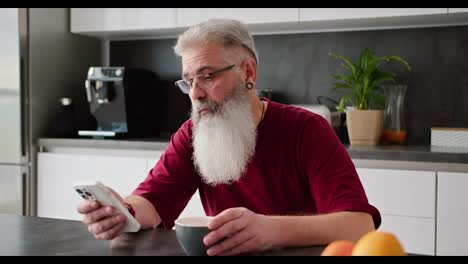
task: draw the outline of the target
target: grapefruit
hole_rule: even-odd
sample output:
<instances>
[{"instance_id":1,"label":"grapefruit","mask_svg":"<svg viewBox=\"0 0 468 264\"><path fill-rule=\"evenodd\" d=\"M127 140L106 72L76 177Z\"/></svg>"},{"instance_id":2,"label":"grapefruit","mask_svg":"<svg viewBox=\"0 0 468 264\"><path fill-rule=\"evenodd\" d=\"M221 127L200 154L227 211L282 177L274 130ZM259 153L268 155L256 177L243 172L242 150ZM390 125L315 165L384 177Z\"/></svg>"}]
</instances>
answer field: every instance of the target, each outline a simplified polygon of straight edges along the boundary
<instances>
[{"instance_id":1,"label":"grapefruit","mask_svg":"<svg viewBox=\"0 0 468 264\"><path fill-rule=\"evenodd\" d=\"M407 255L404 250L401 244L395 235L389 232L381 231L373 231L366 234L359 239L356 243L354 247L352 252L352 256L403 256Z\"/></svg>"},{"instance_id":2,"label":"grapefruit","mask_svg":"<svg viewBox=\"0 0 468 264\"><path fill-rule=\"evenodd\" d=\"M338 240L332 242L328 244L326 248L322 251L321 256L351 256L352 251L354 246L354 242L346 240Z\"/></svg>"}]
</instances>

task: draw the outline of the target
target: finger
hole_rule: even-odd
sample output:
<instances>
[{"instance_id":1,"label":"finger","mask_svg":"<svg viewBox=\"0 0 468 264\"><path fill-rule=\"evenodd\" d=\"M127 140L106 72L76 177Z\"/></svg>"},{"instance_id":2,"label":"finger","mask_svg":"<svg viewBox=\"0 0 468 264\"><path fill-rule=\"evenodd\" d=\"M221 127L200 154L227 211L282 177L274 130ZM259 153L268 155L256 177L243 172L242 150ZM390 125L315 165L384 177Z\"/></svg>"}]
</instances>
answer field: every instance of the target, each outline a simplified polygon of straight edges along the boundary
<instances>
[{"instance_id":1,"label":"finger","mask_svg":"<svg viewBox=\"0 0 468 264\"><path fill-rule=\"evenodd\" d=\"M97 209L101 206L98 201L82 200L84 201L81 201L77 209L78 213L82 214L86 214L91 212Z\"/></svg>"},{"instance_id":2,"label":"finger","mask_svg":"<svg viewBox=\"0 0 468 264\"><path fill-rule=\"evenodd\" d=\"M256 245L254 237L251 237L250 239L241 244L237 247L231 249L220 253L219 256L227 256L236 255L248 252L251 252L255 250L256 249Z\"/></svg>"},{"instance_id":3,"label":"finger","mask_svg":"<svg viewBox=\"0 0 468 264\"><path fill-rule=\"evenodd\" d=\"M114 216L90 225L88 227L88 231L95 235L95 236L99 236L104 233L108 232L110 230L116 225L120 224L121 223L125 223L126 219L126 218L123 214L119 214L119 215Z\"/></svg>"},{"instance_id":4,"label":"finger","mask_svg":"<svg viewBox=\"0 0 468 264\"><path fill-rule=\"evenodd\" d=\"M119 235L120 235L125 225L125 223L121 223L123 222L117 224L107 231L95 236L96 239L103 240L108 240L113 239Z\"/></svg>"},{"instance_id":5,"label":"finger","mask_svg":"<svg viewBox=\"0 0 468 264\"><path fill-rule=\"evenodd\" d=\"M209 246L214 244L220 240L230 236L234 235L245 228L247 224L246 219L241 217L230 221L221 226L217 229L212 231L205 236L203 241L205 245Z\"/></svg>"},{"instance_id":6,"label":"finger","mask_svg":"<svg viewBox=\"0 0 468 264\"><path fill-rule=\"evenodd\" d=\"M243 243L244 243L253 237L252 233L250 233L246 231L241 231L221 242L211 247L207 250L207 254L210 256L217 255L224 252L228 252L237 247Z\"/></svg>"},{"instance_id":7,"label":"finger","mask_svg":"<svg viewBox=\"0 0 468 264\"><path fill-rule=\"evenodd\" d=\"M225 224L227 222L241 217L244 211L244 208L236 207L238 208L230 208L223 211L216 216L208 222L208 228L212 230L214 230Z\"/></svg>"},{"instance_id":8,"label":"finger","mask_svg":"<svg viewBox=\"0 0 468 264\"><path fill-rule=\"evenodd\" d=\"M100 220L108 217L113 215L115 211L115 208L111 206L105 206L88 213L83 217L83 221L82 222L88 225L96 222Z\"/></svg>"}]
</instances>

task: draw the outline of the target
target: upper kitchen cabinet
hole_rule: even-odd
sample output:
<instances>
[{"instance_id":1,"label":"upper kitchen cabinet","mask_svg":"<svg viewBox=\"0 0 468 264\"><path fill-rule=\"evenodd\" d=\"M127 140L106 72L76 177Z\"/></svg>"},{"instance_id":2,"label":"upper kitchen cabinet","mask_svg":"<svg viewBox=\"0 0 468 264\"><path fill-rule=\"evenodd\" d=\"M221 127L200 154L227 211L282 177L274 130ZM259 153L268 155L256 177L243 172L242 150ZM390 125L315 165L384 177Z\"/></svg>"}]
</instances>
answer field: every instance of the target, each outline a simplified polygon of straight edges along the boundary
<instances>
[{"instance_id":1,"label":"upper kitchen cabinet","mask_svg":"<svg viewBox=\"0 0 468 264\"><path fill-rule=\"evenodd\" d=\"M263 23L263 28L267 28L265 24L286 23L290 22L297 23L299 20L299 8L177 8L177 18L176 23L178 27L187 27L201 22L208 19L215 18L223 18L240 20L251 27L253 29L260 28ZM274 30L274 27L270 27L271 30Z\"/></svg>"},{"instance_id":2,"label":"upper kitchen cabinet","mask_svg":"<svg viewBox=\"0 0 468 264\"><path fill-rule=\"evenodd\" d=\"M463 12L463 8L454 9L444 8L71 8L71 32L86 35L113 40L123 39L160 38L176 38L185 28L211 18L224 18L240 20L246 24L253 35L270 34L286 34L377 29L409 28L443 26L468 25L468 12Z\"/></svg>"},{"instance_id":3,"label":"upper kitchen cabinet","mask_svg":"<svg viewBox=\"0 0 468 264\"><path fill-rule=\"evenodd\" d=\"M457 13L464 12L468 12L468 8L448 8L448 12L451 13Z\"/></svg>"},{"instance_id":4,"label":"upper kitchen cabinet","mask_svg":"<svg viewBox=\"0 0 468 264\"><path fill-rule=\"evenodd\" d=\"M367 18L390 17L404 16L421 15L443 14L447 13L447 8L300 8L300 21L334 20L349 19Z\"/></svg>"},{"instance_id":5,"label":"upper kitchen cabinet","mask_svg":"<svg viewBox=\"0 0 468 264\"><path fill-rule=\"evenodd\" d=\"M336 31L366 30L383 29L414 28L443 26L468 25L468 13L451 13L449 8L300 8L299 13L300 27L303 32Z\"/></svg>"},{"instance_id":6,"label":"upper kitchen cabinet","mask_svg":"<svg viewBox=\"0 0 468 264\"><path fill-rule=\"evenodd\" d=\"M159 34L164 34L176 27L176 8L71 8L71 32L102 37L124 36L125 35L135 36L143 32L147 33L152 32Z\"/></svg>"}]
</instances>

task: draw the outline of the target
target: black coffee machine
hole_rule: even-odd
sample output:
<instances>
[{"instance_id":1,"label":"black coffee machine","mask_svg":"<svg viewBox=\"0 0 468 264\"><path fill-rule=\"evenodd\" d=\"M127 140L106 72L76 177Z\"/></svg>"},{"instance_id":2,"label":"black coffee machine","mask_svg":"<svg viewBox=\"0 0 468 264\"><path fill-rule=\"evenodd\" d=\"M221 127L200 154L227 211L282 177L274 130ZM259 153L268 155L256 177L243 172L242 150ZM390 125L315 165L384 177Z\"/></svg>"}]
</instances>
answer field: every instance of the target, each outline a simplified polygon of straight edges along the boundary
<instances>
[{"instance_id":1,"label":"black coffee machine","mask_svg":"<svg viewBox=\"0 0 468 264\"><path fill-rule=\"evenodd\" d=\"M149 70L138 68L112 67L90 67L85 84L87 99L89 103L90 111L97 121L97 126L96 130L81 130L77 132L81 136L125 138L159 137L160 129L158 125L161 101L161 93L157 93L161 86L161 80L157 74Z\"/></svg>"}]
</instances>

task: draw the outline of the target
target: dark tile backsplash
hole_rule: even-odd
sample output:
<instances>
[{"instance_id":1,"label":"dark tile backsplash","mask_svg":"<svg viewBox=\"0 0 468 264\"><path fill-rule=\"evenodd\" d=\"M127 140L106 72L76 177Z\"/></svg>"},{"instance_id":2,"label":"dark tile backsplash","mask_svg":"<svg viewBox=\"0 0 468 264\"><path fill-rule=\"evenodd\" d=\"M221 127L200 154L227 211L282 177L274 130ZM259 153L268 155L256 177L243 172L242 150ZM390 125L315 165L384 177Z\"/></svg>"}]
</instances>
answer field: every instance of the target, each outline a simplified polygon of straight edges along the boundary
<instances>
[{"instance_id":1,"label":"dark tile backsplash","mask_svg":"<svg viewBox=\"0 0 468 264\"><path fill-rule=\"evenodd\" d=\"M450 127L468 127L468 27L440 27L434 28L364 31L254 36L260 59L257 89L271 89L275 101L287 103L317 103L316 97L322 95L338 100L339 96L331 91L331 83L330 74L343 72L338 62L331 58L327 53L332 52L346 55L355 61L363 49L367 47L372 49L380 56L397 55L406 59L412 67L413 71L407 74L399 64L391 62L384 65L384 69L396 72L400 81L408 83L405 108L408 133L408 145L430 145L430 128L435 126ZM175 39L115 41L110 43L110 62L111 66L143 67L151 69L158 73L162 78L171 80L179 78L181 70L180 61L174 54L172 48L175 43ZM176 120L172 127L182 122ZM184 104L185 112L189 106Z\"/></svg>"}]
</instances>

